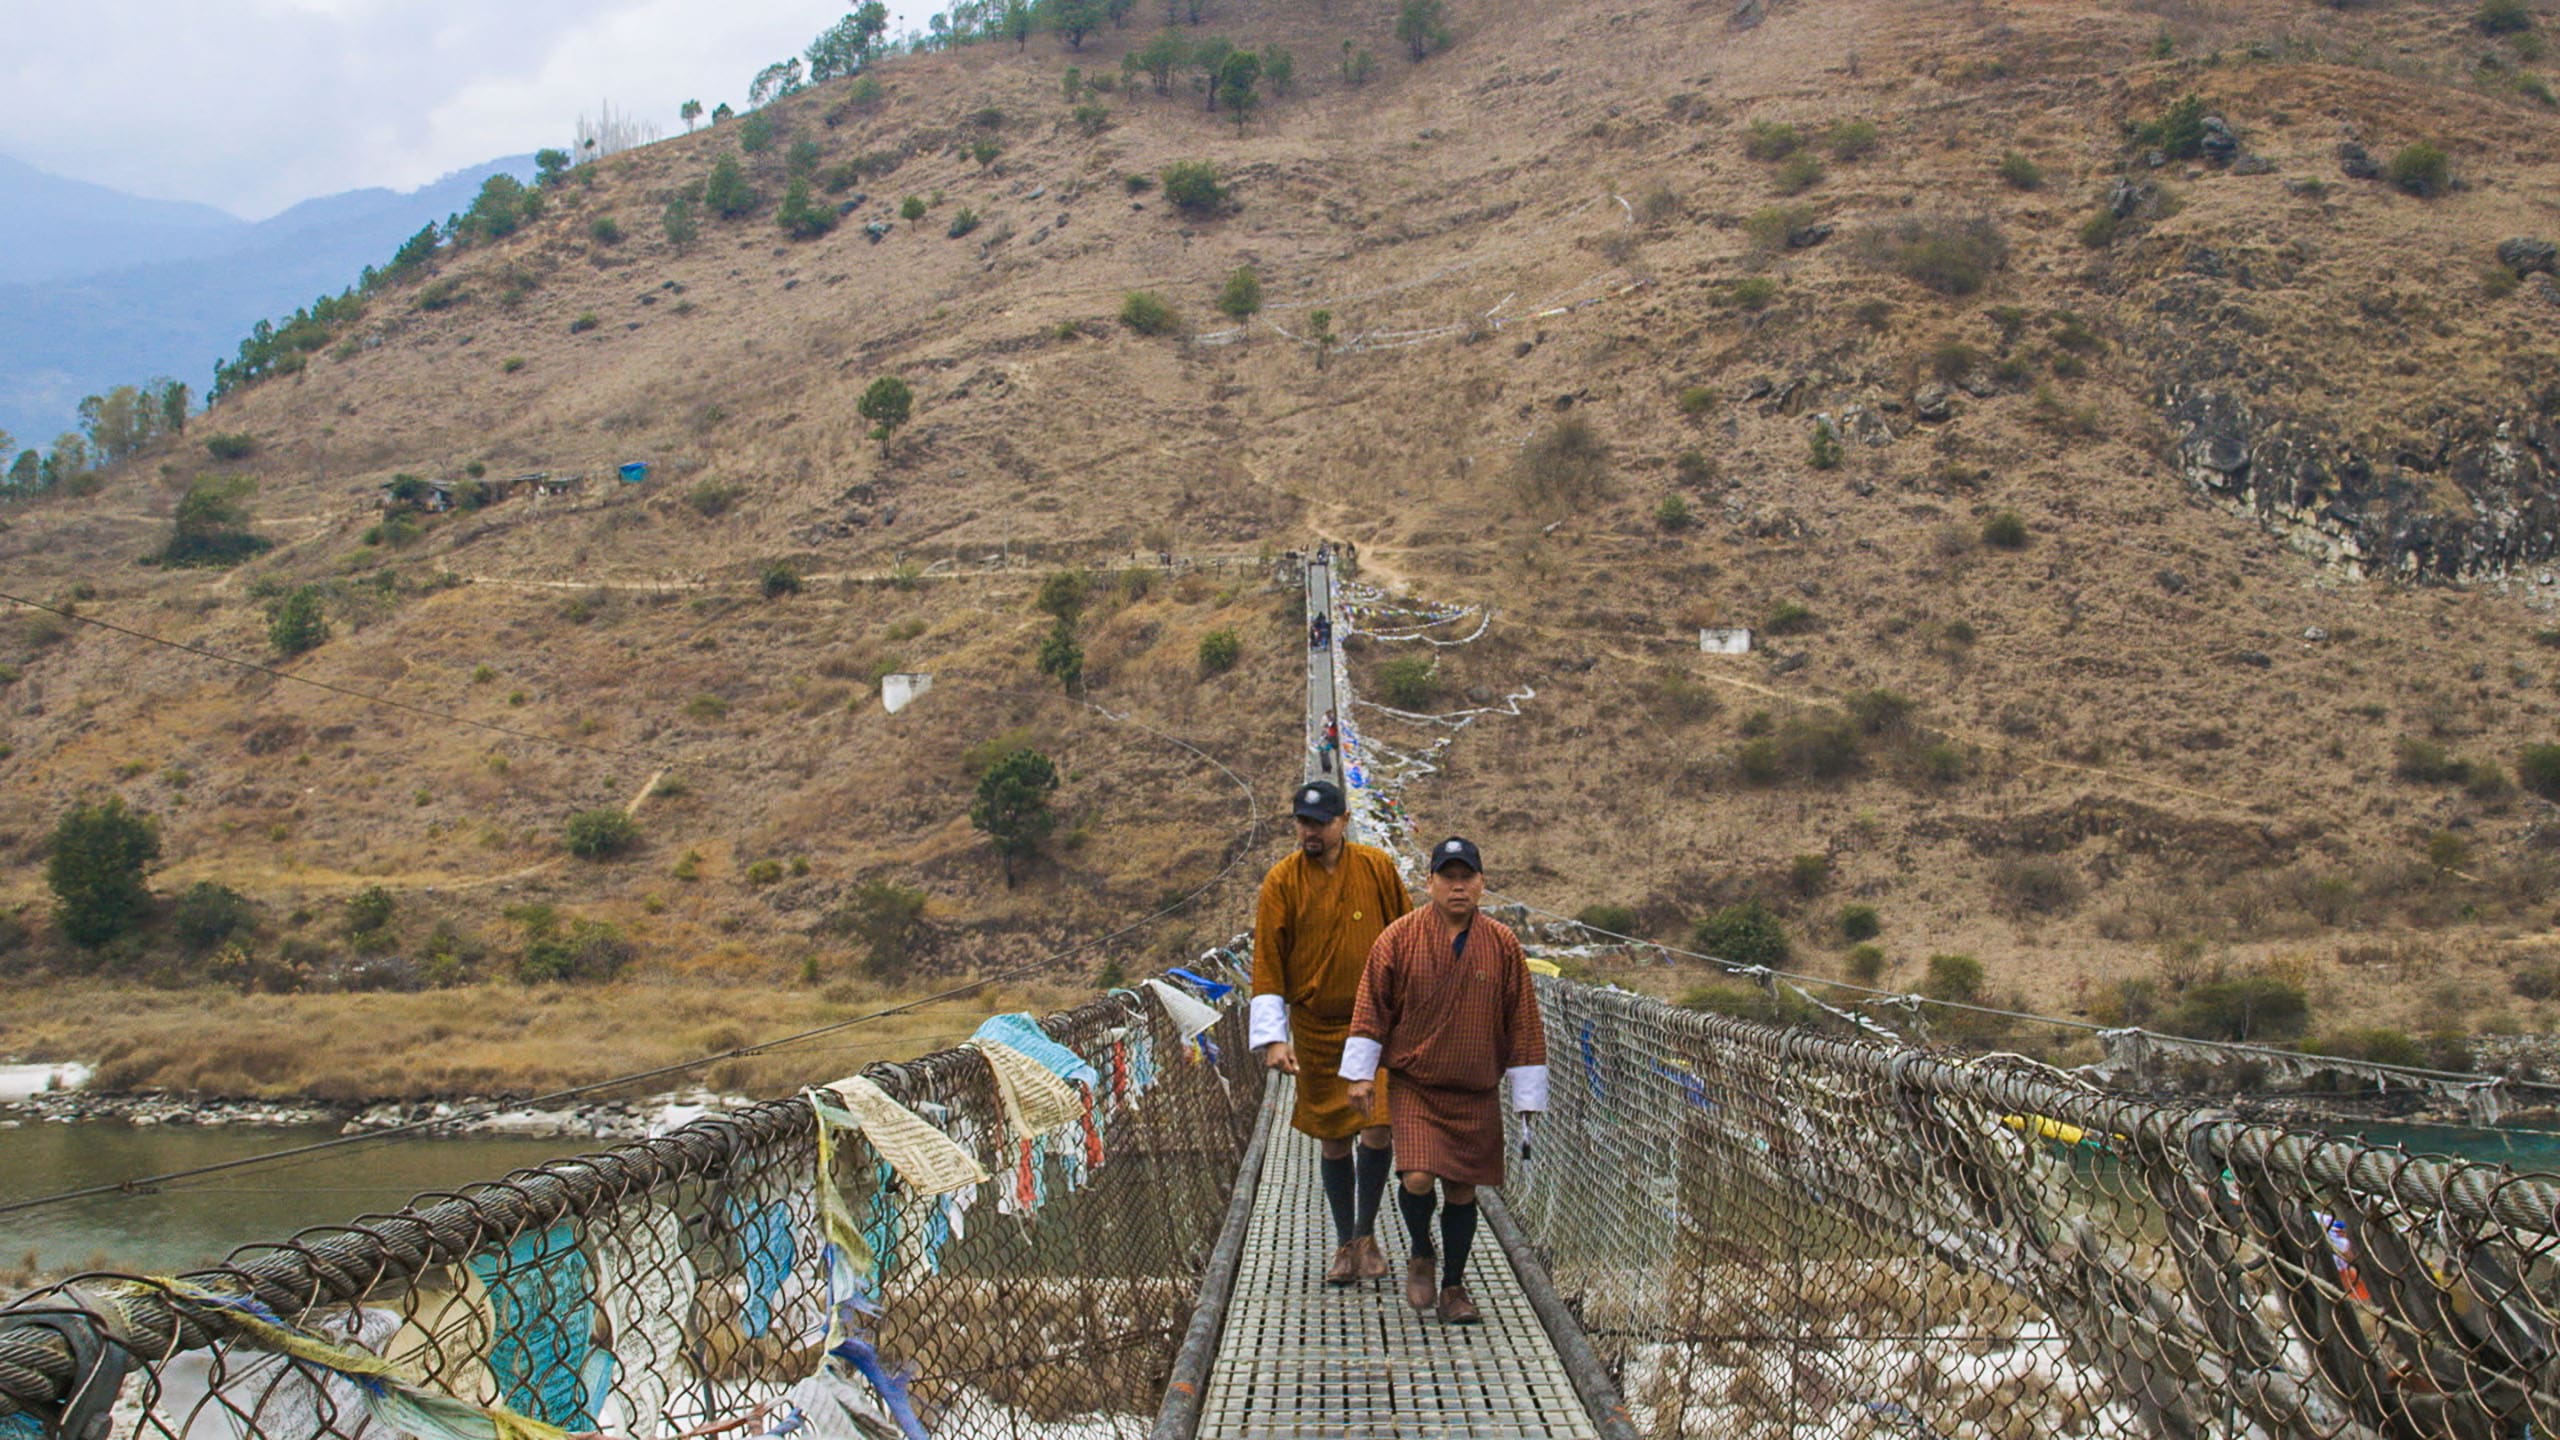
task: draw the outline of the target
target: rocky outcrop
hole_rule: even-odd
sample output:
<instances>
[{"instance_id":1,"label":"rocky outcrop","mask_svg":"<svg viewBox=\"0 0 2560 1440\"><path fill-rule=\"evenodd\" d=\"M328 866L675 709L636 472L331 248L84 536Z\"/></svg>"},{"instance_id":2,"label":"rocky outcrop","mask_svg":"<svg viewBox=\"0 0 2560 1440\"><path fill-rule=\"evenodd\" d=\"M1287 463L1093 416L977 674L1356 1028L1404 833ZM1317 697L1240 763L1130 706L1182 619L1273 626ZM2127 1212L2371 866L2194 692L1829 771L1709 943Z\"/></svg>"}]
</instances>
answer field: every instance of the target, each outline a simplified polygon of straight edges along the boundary
<instances>
[{"instance_id":1,"label":"rocky outcrop","mask_svg":"<svg viewBox=\"0 0 2560 1440\"><path fill-rule=\"evenodd\" d=\"M2506 580L2560 557L2560 393L2546 392L2514 415L2445 418L2386 453L2368 451L2248 396L2230 377L2218 376L2164 384L2162 396L2175 439L2175 464L2199 491L2258 518L2297 547L2361 575L2451 581Z\"/></svg>"}]
</instances>

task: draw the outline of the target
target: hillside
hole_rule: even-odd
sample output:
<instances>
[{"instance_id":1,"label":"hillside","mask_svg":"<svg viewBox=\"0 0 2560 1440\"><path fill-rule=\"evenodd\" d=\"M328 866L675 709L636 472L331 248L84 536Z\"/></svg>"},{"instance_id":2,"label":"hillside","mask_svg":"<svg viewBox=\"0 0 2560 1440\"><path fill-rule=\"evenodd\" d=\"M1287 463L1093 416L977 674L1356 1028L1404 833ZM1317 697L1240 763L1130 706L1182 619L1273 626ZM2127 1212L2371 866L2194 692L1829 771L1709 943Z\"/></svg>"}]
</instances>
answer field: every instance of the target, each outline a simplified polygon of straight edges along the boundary
<instances>
[{"instance_id":1,"label":"hillside","mask_svg":"<svg viewBox=\"0 0 2560 1440\"><path fill-rule=\"evenodd\" d=\"M1473 834L1513 898L1567 912L1609 903L1667 942L1720 906L1756 897L1785 915L1799 968L1841 973L1843 906L1876 908L1884 984L1919 985L1934 953L1979 957L1989 995L2107 1021L2163 1019L2209 979L2249 972L2305 989L2312 1031L2552 1028L2554 833L2514 768L2554 721L2554 282L2498 264L2500 242L2559 231L2538 28L2487 35L2468 6L1908 4L1450 6L1454 44L1412 64L1373 5L1228 3L1194 33L1292 49L1298 81L1238 128L1183 83L1089 96L1091 135L1062 98L1065 68L1111 76L1140 31L973 47L884 65L875 102L834 81L775 103L776 143L745 161L760 205L676 248L659 216L738 144L736 122L608 159L518 235L437 260L289 376L256 384L98 489L8 510L0 571L84 614L236 654L267 654L263 596L326 582L337 635L288 670L561 741L496 737L22 617L8 645L0 824L26 964L56 952L40 923L43 837L74 796L113 789L164 819L163 892L217 878L269 907L259 952L325 972L346 945L327 907L374 883L397 892L410 951L441 921L502 969L529 898L621 927L648 977L744 984L843 970L859 952L822 922L863 881L927 892L926 970L1015 960L1111 928L1216 875L1244 825L1231 787L1191 757L1065 701L1035 669L1042 574L1166 551L1232 565L1106 584L1081 620L1088 700L1197 743L1254 781L1269 856L1291 767L1295 602L1264 559L1320 535L1356 546L1363 580L1495 616L1418 686L1432 710L1535 697L1458 729L1363 713L1372 736L1406 751L1455 735L1405 795L1420 830ZM234 572L136 569L204 458L201 429L253 435L257 528L279 546ZM1012 888L967 820L971 747L1018 728L1060 757L1065 831ZM376 530L379 487L397 473L456 478L583 472L583 490ZM563 816L636 799L662 766L682 791L638 805L642 848L601 865L560 853ZM798 141L851 182L832 233L795 242L773 218ZM1243 927L1257 856L1182 919L1129 943L1177 956ZM2386 165L2423 140L2449 156L2449 190L2428 197L2342 171L2342 145ZM1233 208L1186 216L1148 179L1192 159L1216 164ZM879 375L912 383L916 417L883 454L855 405ZM2185 157L2198 112L2136 141L2192 92L2236 140L2230 158ZM937 690L898 718L866 700L884 667L934 671ZM1182 333L1142 336L1115 320L1136 289L1170 301ZM1211 303L1244 265L1267 303L1240 332ZM1197 645L1217 627L1245 638L1235 672L1204 677ZM1699 626L1766 630L1748 656L1700 655ZM814 579L770 601L756 581L777 560ZM799 858L808 873L753 885L751 862ZM1379 71L1353 85L1336 59L1365 47ZM1355 641L1355 677L1395 648Z\"/></svg>"}]
</instances>

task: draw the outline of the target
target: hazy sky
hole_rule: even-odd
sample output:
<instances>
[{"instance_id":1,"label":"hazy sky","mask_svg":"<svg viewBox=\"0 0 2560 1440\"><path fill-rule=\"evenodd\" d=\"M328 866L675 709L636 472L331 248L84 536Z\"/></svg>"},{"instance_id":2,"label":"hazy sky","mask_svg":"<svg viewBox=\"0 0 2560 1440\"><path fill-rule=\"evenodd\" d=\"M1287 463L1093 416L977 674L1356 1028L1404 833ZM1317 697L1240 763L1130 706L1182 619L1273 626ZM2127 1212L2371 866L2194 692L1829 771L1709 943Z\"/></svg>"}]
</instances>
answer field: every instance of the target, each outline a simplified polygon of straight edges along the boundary
<instances>
[{"instance_id":1,"label":"hazy sky","mask_svg":"<svg viewBox=\"0 0 2560 1440\"><path fill-rule=\"evenodd\" d=\"M577 120L605 103L679 133L678 106L687 98L742 106L750 79L764 64L795 55L850 7L832 0L109 0L38 0L12 8L7 43L0 47L0 151L45 170L156 198L199 201L257 220L309 197L373 185L406 190L478 161L572 143ZM893 34L922 23L930 0L891 0Z\"/></svg>"}]
</instances>

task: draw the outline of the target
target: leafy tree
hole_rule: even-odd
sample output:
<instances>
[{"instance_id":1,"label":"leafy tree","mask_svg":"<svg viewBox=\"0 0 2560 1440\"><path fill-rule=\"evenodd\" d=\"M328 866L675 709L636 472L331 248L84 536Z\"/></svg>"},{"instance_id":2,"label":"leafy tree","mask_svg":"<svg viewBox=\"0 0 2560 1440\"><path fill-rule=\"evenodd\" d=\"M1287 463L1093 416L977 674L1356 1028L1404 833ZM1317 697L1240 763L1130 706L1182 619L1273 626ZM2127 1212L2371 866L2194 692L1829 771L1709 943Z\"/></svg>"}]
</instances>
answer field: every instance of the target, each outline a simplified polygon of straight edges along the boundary
<instances>
[{"instance_id":1,"label":"leafy tree","mask_svg":"<svg viewBox=\"0 0 2560 1440\"><path fill-rule=\"evenodd\" d=\"M970 813L973 826L991 837L1003 862L1007 888L1013 884L1013 861L1035 854L1056 823L1047 798L1060 784L1054 764L1044 754L1025 748L1008 752L982 775Z\"/></svg>"},{"instance_id":2,"label":"leafy tree","mask_svg":"<svg viewBox=\"0 0 2560 1440\"><path fill-rule=\"evenodd\" d=\"M121 385L102 395L84 396L76 410L84 431L103 462L112 463L127 457L146 446L158 431L160 408L157 401L132 385Z\"/></svg>"},{"instance_id":3,"label":"leafy tree","mask_svg":"<svg viewBox=\"0 0 2560 1440\"><path fill-rule=\"evenodd\" d=\"M1114 28L1124 28L1129 15L1135 10L1136 0L1104 0L1104 9Z\"/></svg>"},{"instance_id":4,"label":"leafy tree","mask_svg":"<svg viewBox=\"0 0 2560 1440\"><path fill-rule=\"evenodd\" d=\"M793 143L786 154L786 173L795 178L804 178L814 175L822 158L822 151L815 139L803 138Z\"/></svg>"},{"instance_id":5,"label":"leafy tree","mask_svg":"<svg viewBox=\"0 0 2560 1440\"><path fill-rule=\"evenodd\" d=\"M1205 161L1178 161L1166 167L1162 174L1163 191L1167 199L1184 212L1200 216L1213 215L1226 208L1230 198L1213 163Z\"/></svg>"},{"instance_id":6,"label":"leafy tree","mask_svg":"<svg viewBox=\"0 0 2560 1440\"><path fill-rule=\"evenodd\" d=\"M903 974L916 947L925 934L924 915L928 896L921 890L881 879L864 882L830 919L830 926L864 946L864 971L876 978L894 978Z\"/></svg>"},{"instance_id":7,"label":"leafy tree","mask_svg":"<svg viewBox=\"0 0 2560 1440\"><path fill-rule=\"evenodd\" d=\"M706 207L721 218L734 219L751 212L757 202L757 197L747 183L738 156L729 153L718 160L704 185L703 200Z\"/></svg>"},{"instance_id":8,"label":"leafy tree","mask_svg":"<svg viewBox=\"0 0 2560 1440\"><path fill-rule=\"evenodd\" d=\"M176 506L170 537L156 558L166 566L227 566L237 564L270 547L270 542L249 532L250 517L241 500L254 486L245 476L204 476L195 481Z\"/></svg>"},{"instance_id":9,"label":"leafy tree","mask_svg":"<svg viewBox=\"0 0 2560 1440\"><path fill-rule=\"evenodd\" d=\"M1214 114L1219 101L1218 80L1222 69L1235 50L1233 43L1221 37L1212 37L1193 45L1189 55L1190 66L1202 77L1202 89L1206 96L1205 109Z\"/></svg>"},{"instance_id":10,"label":"leafy tree","mask_svg":"<svg viewBox=\"0 0 2560 1440\"><path fill-rule=\"evenodd\" d=\"M699 230L692 199L685 194L679 193L669 198L662 216L662 224L668 244L679 251L687 250L698 240Z\"/></svg>"},{"instance_id":11,"label":"leafy tree","mask_svg":"<svg viewBox=\"0 0 2560 1440\"><path fill-rule=\"evenodd\" d=\"M998 21L999 33L1015 39L1019 48L1027 47L1027 40L1035 28L1036 18L1034 8L1030 0L1003 0Z\"/></svg>"},{"instance_id":12,"label":"leafy tree","mask_svg":"<svg viewBox=\"0 0 2560 1440\"><path fill-rule=\"evenodd\" d=\"M1133 74L1144 73L1150 77L1155 93L1168 93L1171 72L1186 63L1189 48L1185 38L1178 32L1169 28L1160 32L1147 43L1124 58L1123 68Z\"/></svg>"},{"instance_id":13,"label":"leafy tree","mask_svg":"<svg viewBox=\"0 0 2560 1440\"><path fill-rule=\"evenodd\" d=\"M19 451L8 472L8 480L11 486L24 490L39 488L42 482L43 461L38 451L30 448Z\"/></svg>"},{"instance_id":14,"label":"leafy tree","mask_svg":"<svg viewBox=\"0 0 2560 1440\"><path fill-rule=\"evenodd\" d=\"M1374 78L1377 66L1376 58L1373 52L1365 48L1355 49L1352 42L1346 40L1343 44L1343 58L1341 62L1341 74L1345 83L1354 87L1363 87Z\"/></svg>"},{"instance_id":15,"label":"leafy tree","mask_svg":"<svg viewBox=\"0 0 2560 1440\"><path fill-rule=\"evenodd\" d=\"M919 221L926 215L928 207L926 201L920 196L910 194L903 199L899 211L901 218L911 222Z\"/></svg>"},{"instance_id":16,"label":"leafy tree","mask_svg":"<svg viewBox=\"0 0 2560 1440\"><path fill-rule=\"evenodd\" d=\"M395 251L388 268L388 274L395 276L413 271L432 258L440 242L439 227L430 223L403 242Z\"/></svg>"},{"instance_id":17,"label":"leafy tree","mask_svg":"<svg viewBox=\"0 0 2560 1440\"><path fill-rule=\"evenodd\" d=\"M548 187L556 184L564 178L572 165L572 157L568 151L556 148L542 148L535 153L536 181L538 185Z\"/></svg>"},{"instance_id":18,"label":"leafy tree","mask_svg":"<svg viewBox=\"0 0 2560 1440\"><path fill-rule=\"evenodd\" d=\"M1260 55L1250 51L1236 51L1223 58L1216 75L1214 89L1216 99L1227 106L1240 132L1259 101L1256 85L1261 75Z\"/></svg>"},{"instance_id":19,"label":"leafy tree","mask_svg":"<svg viewBox=\"0 0 2560 1440\"><path fill-rule=\"evenodd\" d=\"M16 450L16 443L14 437L4 429L0 429L0 457L6 457Z\"/></svg>"},{"instance_id":20,"label":"leafy tree","mask_svg":"<svg viewBox=\"0 0 2560 1440\"><path fill-rule=\"evenodd\" d=\"M213 949L235 933L254 925L254 909L244 895L217 882L200 881L185 890L172 911L172 930L187 949L199 953Z\"/></svg>"},{"instance_id":21,"label":"leafy tree","mask_svg":"<svg viewBox=\"0 0 2560 1440\"><path fill-rule=\"evenodd\" d=\"M639 828L636 821L621 809L606 807L582 812L571 816L564 826L564 843L571 854L579 858L594 860L610 858L626 852L639 840Z\"/></svg>"},{"instance_id":22,"label":"leafy tree","mask_svg":"<svg viewBox=\"0 0 2560 1440\"><path fill-rule=\"evenodd\" d=\"M735 113L732 107L726 102L722 102L712 111L712 120L715 126L733 118Z\"/></svg>"},{"instance_id":23,"label":"leafy tree","mask_svg":"<svg viewBox=\"0 0 2560 1440\"><path fill-rule=\"evenodd\" d=\"M374 884L348 898L345 907L345 929L350 936L376 935L388 926L398 908L396 898L387 888Z\"/></svg>"},{"instance_id":24,"label":"leafy tree","mask_svg":"<svg viewBox=\"0 0 2560 1440\"><path fill-rule=\"evenodd\" d=\"M181 381L165 377L155 383L154 390L158 398L161 431L169 435L182 435L185 429L192 397L189 387ZM0 453L5 453L8 447L5 434L0 434Z\"/></svg>"},{"instance_id":25,"label":"leafy tree","mask_svg":"<svg viewBox=\"0 0 2560 1440\"><path fill-rule=\"evenodd\" d=\"M910 417L913 400L912 390L904 380L895 376L883 376L874 380L858 401L858 414L873 423L872 437L881 441L884 460L888 457L891 437L895 430L905 425Z\"/></svg>"},{"instance_id":26,"label":"leafy tree","mask_svg":"<svg viewBox=\"0 0 2560 1440\"><path fill-rule=\"evenodd\" d=\"M828 233L836 226L837 216L831 207L813 202L807 179L793 179L776 213L777 222L784 231L795 239L815 239Z\"/></svg>"},{"instance_id":27,"label":"leafy tree","mask_svg":"<svg viewBox=\"0 0 2560 1440\"><path fill-rule=\"evenodd\" d=\"M1081 569L1068 569L1050 573L1044 580L1035 598L1035 609L1071 623L1080 617L1094 587L1093 577Z\"/></svg>"},{"instance_id":28,"label":"leafy tree","mask_svg":"<svg viewBox=\"0 0 2560 1440\"><path fill-rule=\"evenodd\" d=\"M459 217L454 227L457 238L472 241L492 241L509 236L540 213L540 201L514 176L501 173L487 178L469 210Z\"/></svg>"},{"instance_id":29,"label":"leafy tree","mask_svg":"<svg viewBox=\"0 0 2560 1440\"><path fill-rule=\"evenodd\" d=\"M1240 657L1241 645L1239 634L1233 628L1223 628L1204 634L1198 648L1198 662L1203 675L1223 674L1232 669Z\"/></svg>"},{"instance_id":30,"label":"leafy tree","mask_svg":"<svg viewBox=\"0 0 2560 1440\"><path fill-rule=\"evenodd\" d=\"M144 877L161 852L157 825L146 813L127 809L121 797L110 796L100 802L78 804L58 821L52 834L46 880L56 898L56 919L66 937L81 946L95 948L121 935L144 916L150 899Z\"/></svg>"},{"instance_id":31,"label":"leafy tree","mask_svg":"<svg viewBox=\"0 0 2560 1440\"><path fill-rule=\"evenodd\" d=\"M1051 28L1068 40L1071 48L1080 50L1083 39L1101 28L1105 17L1100 0L1049 0Z\"/></svg>"},{"instance_id":32,"label":"leafy tree","mask_svg":"<svg viewBox=\"0 0 2560 1440\"><path fill-rule=\"evenodd\" d=\"M2518 780L2524 787L2545 798L2560 799L2560 745L2546 744L2526 745L2519 753L2517 764Z\"/></svg>"},{"instance_id":33,"label":"leafy tree","mask_svg":"<svg viewBox=\"0 0 2560 1440\"><path fill-rule=\"evenodd\" d=\"M41 472L41 485L46 488L68 484L88 471L91 465L91 452L87 441L77 432L65 432L58 435L42 463Z\"/></svg>"},{"instance_id":34,"label":"leafy tree","mask_svg":"<svg viewBox=\"0 0 2560 1440\"><path fill-rule=\"evenodd\" d=\"M1237 268L1228 278L1217 302L1219 311L1240 322L1247 321L1263 307L1262 289L1257 275L1251 265Z\"/></svg>"},{"instance_id":35,"label":"leafy tree","mask_svg":"<svg viewBox=\"0 0 2560 1440\"><path fill-rule=\"evenodd\" d=\"M1064 689L1072 693L1081 684L1083 652L1076 638L1074 621L1062 616L1057 619L1040 646L1037 658L1037 666L1041 673L1058 680Z\"/></svg>"},{"instance_id":36,"label":"leafy tree","mask_svg":"<svg viewBox=\"0 0 2560 1440\"><path fill-rule=\"evenodd\" d=\"M888 23L886 7L878 0L870 0L820 34L806 52L809 80L814 83L859 72L866 65Z\"/></svg>"},{"instance_id":37,"label":"leafy tree","mask_svg":"<svg viewBox=\"0 0 2560 1440\"><path fill-rule=\"evenodd\" d=\"M759 108L774 100L795 93L803 85L803 67L800 58L795 57L765 66L751 81L748 97L750 108Z\"/></svg>"},{"instance_id":38,"label":"leafy tree","mask_svg":"<svg viewBox=\"0 0 2560 1440\"><path fill-rule=\"evenodd\" d=\"M2272 975L2246 974L2194 985L2186 992L2168 1027L2178 1033L2194 1037L2245 1042L2287 1038L2300 1034L2309 1022L2308 996L2302 987Z\"/></svg>"},{"instance_id":39,"label":"leafy tree","mask_svg":"<svg viewBox=\"0 0 2560 1440\"><path fill-rule=\"evenodd\" d=\"M286 656L299 655L317 647L329 638L330 630L323 611L321 589L315 585L303 585L277 600L270 609L268 635L275 649Z\"/></svg>"},{"instance_id":40,"label":"leafy tree","mask_svg":"<svg viewBox=\"0 0 2560 1440\"><path fill-rule=\"evenodd\" d=\"M1394 30L1396 37L1405 45L1412 60L1418 63L1430 54L1447 46L1452 38L1446 22L1443 0L1402 0Z\"/></svg>"},{"instance_id":41,"label":"leafy tree","mask_svg":"<svg viewBox=\"0 0 2560 1440\"><path fill-rule=\"evenodd\" d=\"M1724 908L1697 923L1694 939L1701 950L1731 964L1781 968L1791 959L1791 945L1779 917L1757 899Z\"/></svg>"},{"instance_id":42,"label":"leafy tree","mask_svg":"<svg viewBox=\"0 0 2560 1440\"><path fill-rule=\"evenodd\" d=\"M777 134L777 126L769 113L760 110L750 113L740 127L739 140L741 149L749 154L761 154L770 148Z\"/></svg>"},{"instance_id":43,"label":"leafy tree","mask_svg":"<svg viewBox=\"0 0 2560 1440\"><path fill-rule=\"evenodd\" d=\"M688 99L679 107L679 117L686 127L687 133L691 133L704 113L704 108L698 99Z\"/></svg>"},{"instance_id":44,"label":"leafy tree","mask_svg":"<svg viewBox=\"0 0 2560 1440\"><path fill-rule=\"evenodd\" d=\"M1169 333L1177 327L1178 317L1162 297L1151 291L1136 291L1126 295L1119 316L1121 323L1140 334L1153 336Z\"/></svg>"},{"instance_id":45,"label":"leafy tree","mask_svg":"<svg viewBox=\"0 0 2560 1440\"><path fill-rule=\"evenodd\" d=\"M1287 95L1292 88L1294 80L1294 57L1291 51L1276 44L1266 47L1261 56L1262 74L1274 95Z\"/></svg>"}]
</instances>

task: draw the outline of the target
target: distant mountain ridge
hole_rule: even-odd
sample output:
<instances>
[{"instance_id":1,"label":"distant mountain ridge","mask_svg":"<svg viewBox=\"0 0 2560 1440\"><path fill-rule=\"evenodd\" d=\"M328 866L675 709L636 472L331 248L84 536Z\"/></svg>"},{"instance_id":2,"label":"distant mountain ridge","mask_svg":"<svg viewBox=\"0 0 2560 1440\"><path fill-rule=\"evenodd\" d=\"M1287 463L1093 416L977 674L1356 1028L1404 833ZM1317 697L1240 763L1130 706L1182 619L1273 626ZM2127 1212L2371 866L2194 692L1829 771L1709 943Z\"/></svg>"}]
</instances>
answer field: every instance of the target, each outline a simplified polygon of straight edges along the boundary
<instances>
[{"instance_id":1,"label":"distant mountain ridge","mask_svg":"<svg viewBox=\"0 0 2560 1440\"><path fill-rule=\"evenodd\" d=\"M243 222L211 207L150 200L45 173L0 156L0 272L0 425L25 445L43 445L71 426L83 395L165 374L184 380L200 394L209 386L213 360L228 356L251 326L353 284L366 264L380 264L410 233L465 208L490 174L532 177L532 157L524 154L472 166L409 193L373 187L304 201L262 222Z\"/></svg>"}]
</instances>

